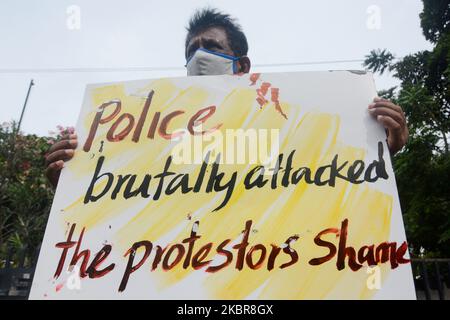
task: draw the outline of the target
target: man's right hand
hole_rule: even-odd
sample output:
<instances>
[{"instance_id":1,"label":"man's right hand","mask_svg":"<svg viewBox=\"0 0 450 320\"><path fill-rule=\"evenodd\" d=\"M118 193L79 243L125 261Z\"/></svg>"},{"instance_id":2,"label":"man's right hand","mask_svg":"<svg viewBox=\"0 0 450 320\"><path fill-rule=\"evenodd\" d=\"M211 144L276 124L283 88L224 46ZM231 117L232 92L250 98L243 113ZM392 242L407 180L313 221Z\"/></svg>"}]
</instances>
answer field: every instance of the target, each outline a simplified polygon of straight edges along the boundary
<instances>
[{"instance_id":1,"label":"man's right hand","mask_svg":"<svg viewBox=\"0 0 450 320\"><path fill-rule=\"evenodd\" d=\"M55 143L51 146L46 157L46 175L48 179L55 189L57 186L61 170L64 166L64 162L69 160L73 157L74 153L74 149L76 148L78 143L76 134L67 134L62 139Z\"/></svg>"}]
</instances>

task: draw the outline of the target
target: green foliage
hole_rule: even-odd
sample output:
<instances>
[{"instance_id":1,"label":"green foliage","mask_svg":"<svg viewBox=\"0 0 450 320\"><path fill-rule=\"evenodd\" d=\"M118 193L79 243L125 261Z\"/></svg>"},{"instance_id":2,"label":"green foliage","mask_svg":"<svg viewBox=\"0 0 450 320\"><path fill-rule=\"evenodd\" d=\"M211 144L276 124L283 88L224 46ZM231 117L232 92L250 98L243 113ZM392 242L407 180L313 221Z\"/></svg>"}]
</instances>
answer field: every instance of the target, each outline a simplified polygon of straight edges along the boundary
<instances>
[{"instance_id":1,"label":"green foliage","mask_svg":"<svg viewBox=\"0 0 450 320\"><path fill-rule=\"evenodd\" d=\"M35 135L28 135L16 134L15 123L0 125L0 246L0 256L5 258L7 248L11 247L17 250L26 250L29 258L41 242L53 196L53 192L45 176L44 156L52 142L52 138L39 137Z\"/></svg>"},{"instance_id":2,"label":"green foliage","mask_svg":"<svg viewBox=\"0 0 450 320\"><path fill-rule=\"evenodd\" d=\"M421 20L421 25L426 39L435 43L440 39L441 35L449 32L450 28L450 9L448 0L423 0L424 9L420 16Z\"/></svg>"},{"instance_id":3,"label":"green foliage","mask_svg":"<svg viewBox=\"0 0 450 320\"><path fill-rule=\"evenodd\" d=\"M407 118L410 132L410 140L404 149L394 157L394 165L408 239L414 254L419 255L420 248L425 249L425 256L434 257L448 257L450 252L450 156L448 143L450 130L450 0L423 0L424 9L420 16L424 36L434 44L433 50L415 53L396 61L387 50L374 50L366 57L365 66L372 71L382 73L386 70L392 71L394 76L400 80L400 86L378 93L383 97L391 99L402 107Z\"/></svg>"},{"instance_id":4,"label":"green foliage","mask_svg":"<svg viewBox=\"0 0 450 320\"><path fill-rule=\"evenodd\" d=\"M368 68L374 72L378 72L382 75L387 69L390 70L390 65L393 60L394 60L394 56L389 52L385 49L383 50L377 49L379 50L372 50L366 60L365 63Z\"/></svg>"}]
</instances>

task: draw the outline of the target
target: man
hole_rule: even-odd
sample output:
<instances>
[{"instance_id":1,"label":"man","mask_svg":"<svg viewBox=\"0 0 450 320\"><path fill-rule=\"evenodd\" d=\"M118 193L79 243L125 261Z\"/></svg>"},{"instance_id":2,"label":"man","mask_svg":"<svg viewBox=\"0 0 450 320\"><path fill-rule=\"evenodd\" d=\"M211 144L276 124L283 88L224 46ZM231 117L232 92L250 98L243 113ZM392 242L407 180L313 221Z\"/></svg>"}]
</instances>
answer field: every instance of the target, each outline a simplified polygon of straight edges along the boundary
<instances>
[{"instance_id":1,"label":"man","mask_svg":"<svg viewBox=\"0 0 450 320\"><path fill-rule=\"evenodd\" d=\"M185 52L187 75L215 75L249 73L251 65L250 59L247 57L248 49L247 39L240 26L229 15L221 13L214 9L205 9L195 13L191 19L187 28L187 35L185 45ZM386 129L388 137L387 141L391 154L394 154L403 148L408 139L408 131L405 117L401 107L387 100L375 98L373 103L368 106L368 110ZM47 169L46 174L52 185L56 187L60 172L64 165L64 162L70 160L73 156L78 143L76 134L66 136L51 147L46 158Z\"/></svg>"}]
</instances>

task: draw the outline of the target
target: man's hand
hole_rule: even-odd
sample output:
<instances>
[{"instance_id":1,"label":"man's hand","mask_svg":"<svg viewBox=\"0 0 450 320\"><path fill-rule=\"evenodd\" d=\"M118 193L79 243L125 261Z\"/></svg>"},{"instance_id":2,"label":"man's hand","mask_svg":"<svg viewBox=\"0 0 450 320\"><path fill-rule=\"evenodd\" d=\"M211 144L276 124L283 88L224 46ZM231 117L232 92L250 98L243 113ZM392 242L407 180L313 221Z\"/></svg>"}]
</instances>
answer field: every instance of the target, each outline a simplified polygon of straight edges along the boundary
<instances>
[{"instance_id":1,"label":"man's hand","mask_svg":"<svg viewBox=\"0 0 450 320\"><path fill-rule=\"evenodd\" d=\"M77 134L71 134L65 136L60 140L51 146L46 157L46 176L55 189L56 188L59 178L61 170L64 166L64 162L70 160L74 154L74 150L77 146Z\"/></svg>"},{"instance_id":2,"label":"man's hand","mask_svg":"<svg viewBox=\"0 0 450 320\"><path fill-rule=\"evenodd\" d=\"M401 107L385 99L379 98L375 98L373 103L369 105L369 111L372 116L376 117L377 121L385 127L387 132L387 141L389 149L392 155L400 151L407 142L408 141L409 133L404 113Z\"/></svg>"}]
</instances>

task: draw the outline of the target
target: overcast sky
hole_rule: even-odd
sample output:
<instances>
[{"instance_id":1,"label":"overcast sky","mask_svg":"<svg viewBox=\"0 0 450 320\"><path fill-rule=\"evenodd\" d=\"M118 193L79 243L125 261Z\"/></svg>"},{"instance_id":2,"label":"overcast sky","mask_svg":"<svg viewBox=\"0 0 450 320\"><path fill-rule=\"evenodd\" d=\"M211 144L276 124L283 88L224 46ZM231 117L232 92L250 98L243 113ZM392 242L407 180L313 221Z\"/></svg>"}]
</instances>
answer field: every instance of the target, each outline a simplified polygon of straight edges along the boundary
<instances>
[{"instance_id":1,"label":"overcast sky","mask_svg":"<svg viewBox=\"0 0 450 320\"><path fill-rule=\"evenodd\" d=\"M75 125L83 97L85 85L89 83L178 76L185 76L184 43L186 23L194 10L208 5L229 13L238 19L249 41L249 53L253 66L252 71L265 72L346 69L363 69L360 62L317 64L301 64L311 62L351 60L360 60L374 48L387 48L398 57L421 50L430 49L431 45L423 38L418 14L422 11L422 2L418 0L340 0L319 0L311 1L297 0L259 1L225 0L208 1L198 0L130 0L126 1L98 0L75 1L55 0L30 1L26 0L0 0L0 93L2 101L0 108L0 123L19 118L29 81L32 77L36 84L32 90L22 126L24 132L45 135L59 124L66 126ZM376 77L377 89L386 89L397 83L390 75ZM284 67L278 64L291 64ZM134 68L142 71L129 71Z\"/></svg>"}]
</instances>

